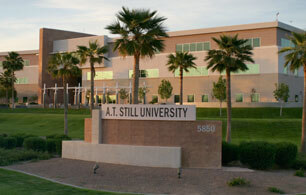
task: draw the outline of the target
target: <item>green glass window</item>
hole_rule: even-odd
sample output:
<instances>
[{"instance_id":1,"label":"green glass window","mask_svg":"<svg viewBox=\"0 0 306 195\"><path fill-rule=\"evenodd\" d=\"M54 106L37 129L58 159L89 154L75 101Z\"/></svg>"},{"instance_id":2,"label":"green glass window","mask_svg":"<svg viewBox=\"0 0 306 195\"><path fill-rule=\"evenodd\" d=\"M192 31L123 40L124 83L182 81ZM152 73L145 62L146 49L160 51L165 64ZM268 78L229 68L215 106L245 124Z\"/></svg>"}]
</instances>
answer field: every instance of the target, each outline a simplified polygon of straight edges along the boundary
<instances>
[{"instance_id":1,"label":"green glass window","mask_svg":"<svg viewBox=\"0 0 306 195\"><path fill-rule=\"evenodd\" d=\"M202 95L202 102L208 102L208 95Z\"/></svg>"},{"instance_id":2,"label":"green glass window","mask_svg":"<svg viewBox=\"0 0 306 195\"><path fill-rule=\"evenodd\" d=\"M204 42L204 50L210 50L210 42Z\"/></svg>"},{"instance_id":3,"label":"green glass window","mask_svg":"<svg viewBox=\"0 0 306 195\"><path fill-rule=\"evenodd\" d=\"M259 93L255 93L251 95L251 102L259 102L260 98L260 94Z\"/></svg>"},{"instance_id":4,"label":"green glass window","mask_svg":"<svg viewBox=\"0 0 306 195\"><path fill-rule=\"evenodd\" d=\"M235 73L232 74L259 74L260 72L259 67L260 69L259 64L247 64L248 70L244 71L239 71Z\"/></svg>"},{"instance_id":5,"label":"green glass window","mask_svg":"<svg viewBox=\"0 0 306 195\"><path fill-rule=\"evenodd\" d=\"M188 43L186 44L184 44L183 47L183 52L187 52L191 50L189 48L190 44Z\"/></svg>"},{"instance_id":6,"label":"green glass window","mask_svg":"<svg viewBox=\"0 0 306 195\"><path fill-rule=\"evenodd\" d=\"M243 94L241 93L237 94L236 95L236 102L243 102Z\"/></svg>"},{"instance_id":7,"label":"green glass window","mask_svg":"<svg viewBox=\"0 0 306 195\"><path fill-rule=\"evenodd\" d=\"M182 44L177 44L176 47L176 51L178 52L182 52L183 51L183 47Z\"/></svg>"},{"instance_id":8,"label":"green glass window","mask_svg":"<svg viewBox=\"0 0 306 195\"><path fill-rule=\"evenodd\" d=\"M28 60L24 60L23 64L25 65L23 66L29 66L30 65L30 61Z\"/></svg>"},{"instance_id":9,"label":"green glass window","mask_svg":"<svg viewBox=\"0 0 306 195\"><path fill-rule=\"evenodd\" d=\"M202 43L197 43L196 46L196 50L199 51L203 51L204 46L202 45L205 43L200 42Z\"/></svg>"},{"instance_id":10,"label":"green glass window","mask_svg":"<svg viewBox=\"0 0 306 195\"><path fill-rule=\"evenodd\" d=\"M189 72L184 71L183 75L187 77L194 76L206 76L208 75L208 71L206 67L207 66L199 66L195 68L191 68L189 71ZM176 71L175 69L174 75L175 77L179 77L181 75L179 75L180 73L178 68Z\"/></svg>"},{"instance_id":11,"label":"green glass window","mask_svg":"<svg viewBox=\"0 0 306 195\"><path fill-rule=\"evenodd\" d=\"M17 84L28 84L28 78L24 77L20 78L17 78L15 82Z\"/></svg>"},{"instance_id":12,"label":"green glass window","mask_svg":"<svg viewBox=\"0 0 306 195\"><path fill-rule=\"evenodd\" d=\"M284 74L288 74L288 67L284 67L283 72Z\"/></svg>"},{"instance_id":13,"label":"green glass window","mask_svg":"<svg viewBox=\"0 0 306 195\"><path fill-rule=\"evenodd\" d=\"M253 38L253 47L260 47L260 38Z\"/></svg>"},{"instance_id":14,"label":"green glass window","mask_svg":"<svg viewBox=\"0 0 306 195\"><path fill-rule=\"evenodd\" d=\"M252 46L252 39L247 39L247 42L244 44Z\"/></svg>"},{"instance_id":15,"label":"green glass window","mask_svg":"<svg viewBox=\"0 0 306 195\"><path fill-rule=\"evenodd\" d=\"M298 70L295 70L294 72L294 76L298 77L299 75L298 74Z\"/></svg>"},{"instance_id":16,"label":"green glass window","mask_svg":"<svg viewBox=\"0 0 306 195\"><path fill-rule=\"evenodd\" d=\"M113 71L97 71L95 76L94 80L100 80L113 79ZM87 72L87 80L90 80L91 78L91 72Z\"/></svg>"},{"instance_id":17,"label":"green glass window","mask_svg":"<svg viewBox=\"0 0 306 195\"><path fill-rule=\"evenodd\" d=\"M179 103L180 101L180 95L174 95L174 103Z\"/></svg>"},{"instance_id":18,"label":"green glass window","mask_svg":"<svg viewBox=\"0 0 306 195\"><path fill-rule=\"evenodd\" d=\"M140 78L155 78L159 77L159 69L148 69L144 70L140 70ZM129 70L129 78L133 78L133 70Z\"/></svg>"},{"instance_id":19,"label":"green glass window","mask_svg":"<svg viewBox=\"0 0 306 195\"><path fill-rule=\"evenodd\" d=\"M190 46L190 51L196 51L196 43L191 43Z\"/></svg>"},{"instance_id":20,"label":"green glass window","mask_svg":"<svg viewBox=\"0 0 306 195\"><path fill-rule=\"evenodd\" d=\"M187 95L187 102L194 102L194 95Z\"/></svg>"}]
</instances>

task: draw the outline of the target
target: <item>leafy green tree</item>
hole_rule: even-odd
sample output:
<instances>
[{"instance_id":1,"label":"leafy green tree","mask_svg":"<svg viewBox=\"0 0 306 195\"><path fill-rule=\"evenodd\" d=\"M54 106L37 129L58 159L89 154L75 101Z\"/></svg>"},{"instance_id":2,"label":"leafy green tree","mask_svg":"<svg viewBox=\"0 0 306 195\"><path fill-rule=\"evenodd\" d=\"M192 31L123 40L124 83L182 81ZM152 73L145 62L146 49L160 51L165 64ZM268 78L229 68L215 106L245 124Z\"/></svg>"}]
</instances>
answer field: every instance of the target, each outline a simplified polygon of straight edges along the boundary
<instances>
[{"instance_id":1,"label":"leafy green tree","mask_svg":"<svg viewBox=\"0 0 306 195\"><path fill-rule=\"evenodd\" d=\"M95 64L100 64L104 61L102 60L109 60L108 58L104 56L108 51L108 47L106 46L100 46L97 41L91 42L89 42L89 47L83 46L78 46L78 48L77 52L79 56L80 60L80 64L83 65L88 61L89 61L91 73L90 81L91 80L90 100L91 102L90 107L91 111L94 107L94 86L95 68Z\"/></svg>"},{"instance_id":2,"label":"leafy green tree","mask_svg":"<svg viewBox=\"0 0 306 195\"><path fill-rule=\"evenodd\" d=\"M169 99L170 98L172 94L173 88L170 81L164 79L160 82L162 83L160 84L158 89L158 93L162 99L166 99L166 101L167 103L167 99Z\"/></svg>"},{"instance_id":3,"label":"leafy green tree","mask_svg":"<svg viewBox=\"0 0 306 195\"><path fill-rule=\"evenodd\" d=\"M221 75L218 80L218 82L213 82L213 86L212 93L213 97L219 100L220 104L220 107L219 112L220 118L222 115L222 102L226 100L226 79L223 79L223 78Z\"/></svg>"},{"instance_id":4,"label":"leafy green tree","mask_svg":"<svg viewBox=\"0 0 306 195\"><path fill-rule=\"evenodd\" d=\"M0 85L5 91L6 104L9 104L9 99L7 98L11 97L12 93L9 94L9 91L12 86L12 83L16 81L16 78L11 76L13 75L11 73L9 70L7 70L2 73L0 73ZM15 96L15 93L14 94Z\"/></svg>"},{"instance_id":5,"label":"leafy green tree","mask_svg":"<svg viewBox=\"0 0 306 195\"><path fill-rule=\"evenodd\" d=\"M78 68L79 60L73 53L65 52L67 53L59 53L53 54L49 60L48 71L52 76L52 77L61 79L63 84L64 104L64 131L65 135L68 135L68 120L67 115L68 111L67 84L68 80L73 77L79 76L81 74L81 70Z\"/></svg>"},{"instance_id":6,"label":"leafy green tree","mask_svg":"<svg viewBox=\"0 0 306 195\"><path fill-rule=\"evenodd\" d=\"M293 72L298 69L303 68L304 74L304 89L303 108L302 125L302 129L301 148L301 152L306 153L306 97L306 76L305 78L306 72L306 32L297 33L293 32L291 37L290 38L290 39L293 44L293 46L289 47L285 47L280 50L279 53L285 53L285 62L284 67L289 67L289 69Z\"/></svg>"},{"instance_id":7,"label":"leafy green tree","mask_svg":"<svg viewBox=\"0 0 306 195\"><path fill-rule=\"evenodd\" d=\"M167 19L164 17L160 17L157 15L157 11L153 11L142 9L133 9L131 10L123 6L121 11L116 15L117 21L116 21L105 28L110 31L111 34L116 34L122 36L115 40L113 51L118 50L123 57L130 56L134 56L133 81L133 94L132 103L137 105L138 101L139 78L140 70L139 72L140 60L141 57L153 57L156 52L163 51L164 47L164 40L161 39L164 37L168 37L165 27L163 26L163 22Z\"/></svg>"},{"instance_id":8,"label":"leafy green tree","mask_svg":"<svg viewBox=\"0 0 306 195\"><path fill-rule=\"evenodd\" d=\"M148 87L140 87L138 91L138 95L141 103L143 101L144 104L145 102L145 96L150 90L149 91Z\"/></svg>"},{"instance_id":9,"label":"leafy green tree","mask_svg":"<svg viewBox=\"0 0 306 195\"><path fill-rule=\"evenodd\" d=\"M24 62L21 56L16 52L9 52L7 56L5 56L5 61L3 61L3 69L11 73L11 78L15 78L15 71L17 71L22 70L24 66ZM14 110L15 106L14 85L15 82L11 82L12 86L11 85L12 95L12 107Z\"/></svg>"},{"instance_id":10,"label":"leafy green tree","mask_svg":"<svg viewBox=\"0 0 306 195\"><path fill-rule=\"evenodd\" d=\"M227 95L226 93L227 101L227 130L226 141L230 143L231 141L231 72L244 71L249 70L245 62L250 62L254 63L254 61L251 56L252 56L252 47L247 44L247 39L238 39L238 35L233 36L221 35L219 39L214 37L212 38L217 45L219 49L213 49L209 51L205 59L208 63L207 69L211 69L212 72L217 71L221 73L224 72L226 73L226 85Z\"/></svg>"},{"instance_id":11,"label":"leafy green tree","mask_svg":"<svg viewBox=\"0 0 306 195\"><path fill-rule=\"evenodd\" d=\"M128 93L126 89L122 88L123 89L120 89L118 93L119 93L119 95L120 99L124 100L124 104L125 102L125 101L128 97L129 94Z\"/></svg>"},{"instance_id":12,"label":"leafy green tree","mask_svg":"<svg viewBox=\"0 0 306 195\"><path fill-rule=\"evenodd\" d=\"M191 54L187 52L176 52L175 55L173 54L168 55L168 61L166 65L168 65L168 70L174 73L175 73L176 70L179 70L180 80L180 105L184 104L183 103L183 73L186 72L190 72L188 71L192 68L196 68L196 64L194 62L197 58L195 57Z\"/></svg>"},{"instance_id":13,"label":"leafy green tree","mask_svg":"<svg viewBox=\"0 0 306 195\"><path fill-rule=\"evenodd\" d=\"M273 92L275 99L281 103L280 112L280 116L282 116L282 111L283 103L288 101L289 95L289 89L288 85L287 85L284 83L280 83L279 85L275 84L276 89Z\"/></svg>"}]
</instances>

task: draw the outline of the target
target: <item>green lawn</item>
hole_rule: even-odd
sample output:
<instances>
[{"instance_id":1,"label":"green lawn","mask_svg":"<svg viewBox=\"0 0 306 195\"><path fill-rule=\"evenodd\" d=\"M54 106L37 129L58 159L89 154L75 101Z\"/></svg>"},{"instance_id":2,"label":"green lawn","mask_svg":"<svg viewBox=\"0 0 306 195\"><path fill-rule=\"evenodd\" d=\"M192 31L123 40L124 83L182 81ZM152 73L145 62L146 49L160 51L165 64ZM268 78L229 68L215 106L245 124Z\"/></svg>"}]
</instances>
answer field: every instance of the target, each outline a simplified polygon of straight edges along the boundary
<instances>
[{"instance_id":1,"label":"green lawn","mask_svg":"<svg viewBox=\"0 0 306 195\"><path fill-rule=\"evenodd\" d=\"M301 130L301 122L302 108L285 108L283 117L279 117L279 108L233 108L232 131L232 139L233 143L238 143L242 141L255 140L261 140L274 142L287 141L298 144L300 144ZM17 109L13 110L7 109L0 109L0 133L6 133L10 134L21 133L26 133L35 135L44 136L56 133L61 134L63 133L63 109ZM69 135L74 138L83 138L84 118L89 118L90 114L89 110L81 109L83 110L69 110L68 118L69 126ZM223 123L223 137L225 137L226 125L226 109L223 109L223 116L219 118L219 109L215 108L202 108L197 110L197 120L221 120Z\"/></svg>"},{"instance_id":2,"label":"green lawn","mask_svg":"<svg viewBox=\"0 0 306 195\"><path fill-rule=\"evenodd\" d=\"M90 190L80 189L56 183L51 182L47 180L41 179L37 177L31 176L13 171L6 170L4 169L0 169L0 194L29 195L37 195L41 194L48 195L61 195L76 194L80 195L84 194L89 195L118 195L124 193L115 193L105 192Z\"/></svg>"}]
</instances>

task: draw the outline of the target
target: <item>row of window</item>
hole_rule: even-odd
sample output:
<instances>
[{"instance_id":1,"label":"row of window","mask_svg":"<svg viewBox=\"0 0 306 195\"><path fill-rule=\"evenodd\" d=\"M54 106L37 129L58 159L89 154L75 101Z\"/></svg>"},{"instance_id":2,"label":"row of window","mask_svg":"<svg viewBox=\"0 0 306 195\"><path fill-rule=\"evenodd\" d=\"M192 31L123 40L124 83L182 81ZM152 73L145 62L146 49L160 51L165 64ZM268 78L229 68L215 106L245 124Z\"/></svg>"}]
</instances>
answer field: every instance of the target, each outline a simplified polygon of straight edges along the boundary
<instances>
[{"instance_id":1,"label":"row of window","mask_svg":"<svg viewBox=\"0 0 306 195\"><path fill-rule=\"evenodd\" d=\"M148 69L144 70L140 70L140 78L155 78L159 77L159 69ZM133 78L133 70L129 70L129 78Z\"/></svg>"},{"instance_id":2,"label":"row of window","mask_svg":"<svg viewBox=\"0 0 306 195\"><path fill-rule=\"evenodd\" d=\"M210 42L196 42L198 43L193 43L177 44L176 47L176 51L179 52L186 52L201 51L210 50Z\"/></svg>"},{"instance_id":3,"label":"row of window","mask_svg":"<svg viewBox=\"0 0 306 195\"><path fill-rule=\"evenodd\" d=\"M294 47L294 43L292 43L292 41L287 39L281 38L281 47Z\"/></svg>"},{"instance_id":4,"label":"row of window","mask_svg":"<svg viewBox=\"0 0 306 195\"><path fill-rule=\"evenodd\" d=\"M30 60L28 60L24 59L24 63L23 61L24 66L29 66L30 64ZM3 61L0 61L0 67L4 66L3 65Z\"/></svg>"},{"instance_id":5,"label":"row of window","mask_svg":"<svg viewBox=\"0 0 306 195\"><path fill-rule=\"evenodd\" d=\"M251 38L249 39L245 39L248 41L244 44L252 46L253 47L260 47L261 45L261 39L259 38Z\"/></svg>"},{"instance_id":6,"label":"row of window","mask_svg":"<svg viewBox=\"0 0 306 195\"><path fill-rule=\"evenodd\" d=\"M29 82L28 83L28 78L24 77L20 78L17 78L15 82L17 84L28 84Z\"/></svg>"},{"instance_id":7,"label":"row of window","mask_svg":"<svg viewBox=\"0 0 306 195\"><path fill-rule=\"evenodd\" d=\"M96 71L96 76L95 74L94 80L100 80L113 79L113 71ZM87 72L87 80L91 80L91 72Z\"/></svg>"},{"instance_id":8,"label":"row of window","mask_svg":"<svg viewBox=\"0 0 306 195\"><path fill-rule=\"evenodd\" d=\"M283 72L285 74L289 74L289 71L288 66L286 67L284 67ZM298 71L299 70L294 70L293 75L297 77L299 76Z\"/></svg>"}]
</instances>

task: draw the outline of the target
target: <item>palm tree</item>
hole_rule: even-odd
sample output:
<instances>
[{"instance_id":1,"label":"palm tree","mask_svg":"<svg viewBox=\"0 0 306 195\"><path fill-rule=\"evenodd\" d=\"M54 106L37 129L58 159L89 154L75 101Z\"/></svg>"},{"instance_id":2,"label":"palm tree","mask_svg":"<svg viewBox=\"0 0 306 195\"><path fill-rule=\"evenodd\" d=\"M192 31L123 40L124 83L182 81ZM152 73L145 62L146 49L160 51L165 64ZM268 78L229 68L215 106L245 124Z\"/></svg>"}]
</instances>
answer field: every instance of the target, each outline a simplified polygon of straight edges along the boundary
<instances>
[{"instance_id":1,"label":"palm tree","mask_svg":"<svg viewBox=\"0 0 306 195\"><path fill-rule=\"evenodd\" d=\"M52 77L61 79L63 84L64 104L64 131L65 135L68 135L68 123L67 114L68 110L67 85L68 80L72 77L78 76L82 73L81 72L77 65L79 64L79 59L72 53L66 52L68 53L57 53L52 55L49 61L48 70L49 74L53 75L52 76Z\"/></svg>"},{"instance_id":2,"label":"palm tree","mask_svg":"<svg viewBox=\"0 0 306 195\"><path fill-rule=\"evenodd\" d=\"M12 82L15 82L16 78L15 77L13 78L11 77L12 75L10 71L8 70L7 70L2 73L0 73L0 86L2 86L5 90L6 95L5 93L6 97L6 104L9 104L8 96L9 94L8 95L9 90L12 85Z\"/></svg>"},{"instance_id":3,"label":"palm tree","mask_svg":"<svg viewBox=\"0 0 306 195\"><path fill-rule=\"evenodd\" d=\"M103 62L103 58L104 60L108 60L108 58L104 56L108 51L108 47L106 46L100 46L97 41L91 42L89 42L89 47L83 46L78 46L78 48L77 52L80 58L80 64L82 65L89 61L90 65L91 75L91 84L90 99L91 103L90 107L91 111L94 107L94 85L95 69L94 65L97 63L100 64Z\"/></svg>"},{"instance_id":4,"label":"palm tree","mask_svg":"<svg viewBox=\"0 0 306 195\"><path fill-rule=\"evenodd\" d=\"M231 141L231 72L244 71L249 70L245 62L250 62L254 63L254 61L251 56L252 56L252 47L247 44L247 39L238 39L238 35L232 36L220 35L220 39L216 38L212 38L217 45L219 49L214 49L209 51L205 59L208 63L207 69L211 69L212 72L217 71L221 73L225 71L226 75L226 80L227 114L227 131L226 140L229 144Z\"/></svg>"},{"instance_id":5,"label":"palm tree","mask_svg":"<svg viewBox=\"0 0 306 195\"><path fill-rule=\"evenodd\" d=\"M139 62L141 57L153 57L157 51L163 51L164 47L164 41L160 39L168 36L165 28L163 25L163 21L167 19L164 17L160 17L157 15L157 11L153 11L141 9L134 9L130 10L127 8L123 7L121 11L116 15L117 21L110 25L106 27L110 32L112 34L116 34L121 35L121 38L115 40L113 51L118 50L123 57L130 56L134 56L133 81L133 92L132 104L138 104L139 73L139 68L140 64Z\"/></svg>"},{"instance_id":6,"label":"palm tree","mask_svg":"<svg viewBox=\"0 0 306 195\"><path fill-rule=\"evenodd\" d=\"M285 47L280 50L279 53L285 53L285 62L284 67L289 67L292 72L299 69L303 66L304 76L304 89L303 108L302 125L302 129L301 148L301 152L306 153L306 101L306 51L306 34L305 32L301 33L297 33L293 32L291 37L290 38L291 41L294 45L290 47Z\"/></svg>"},{"instance_id":7,"label":"palm tree","mask_svg":"<svg viewBox=\"0 0 306 195\"><path fill-rule=\"evenodd\" d=\"M5 57L5 61L3 61L3 68L11 73L11 78L15 78L15 71L17 71L22 70L24 66L22 56L21 58L17 52L9 52L7 57L6 55ZM12 107L14 110L15 106L14 87L14 82L11 82L12 86Z\"/></svg>"},{"instance_id":8,"label":"palm tree","mask_svg":"<svg viewBox=\"0 0 306 195\"><path fill-rule=\"evenodd\" d=\"M173 54L168 55L168 61L166 65L168 65L168 70L174 73L177 69L179 70L180 78L180 105L184 104L183 103L183 72L190 72L188 71L192 68L196 68L196 64L194 62L197 58L187 52L176 52L174 56Z\"/></svg>"}]
</instances>

